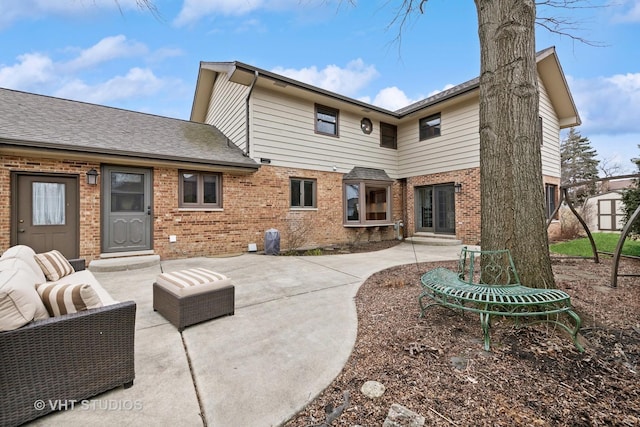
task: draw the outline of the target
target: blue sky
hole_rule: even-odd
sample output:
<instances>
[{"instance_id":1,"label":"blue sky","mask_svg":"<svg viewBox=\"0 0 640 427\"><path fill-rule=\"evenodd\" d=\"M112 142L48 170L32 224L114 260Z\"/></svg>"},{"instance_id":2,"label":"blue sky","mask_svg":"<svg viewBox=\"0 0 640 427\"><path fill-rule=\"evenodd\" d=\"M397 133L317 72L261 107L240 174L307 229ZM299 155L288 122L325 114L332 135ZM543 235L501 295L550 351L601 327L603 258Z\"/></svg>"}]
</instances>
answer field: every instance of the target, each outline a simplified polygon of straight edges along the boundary
<instances>
[{"instance_id":1,"label":"blue sky","mask_svg":"<svg viewBox=\"0 0 640 427\"><path fill-rule=\"evenodd\" d=\"M479 48L476 11L472 0L428 0L423 14L414 14L401 33L393 21L402 0L203 0L153 0L158 14L137 8L135 0L0 0L0 87L72 99L188 120L200 61L240 61L390 109L396 109L479 75ZM640 0L592 0L589 4L600 7L578 10L538 10L538 14L569 18L579 25L571 34L599 43L602 47L590 46L539 28L536 37L537 50L555 46L584 124L577 129L588 138L606 165L620 164L625 172L636 171L630 159L640 155Z\"/></svg>"}]
</instances>

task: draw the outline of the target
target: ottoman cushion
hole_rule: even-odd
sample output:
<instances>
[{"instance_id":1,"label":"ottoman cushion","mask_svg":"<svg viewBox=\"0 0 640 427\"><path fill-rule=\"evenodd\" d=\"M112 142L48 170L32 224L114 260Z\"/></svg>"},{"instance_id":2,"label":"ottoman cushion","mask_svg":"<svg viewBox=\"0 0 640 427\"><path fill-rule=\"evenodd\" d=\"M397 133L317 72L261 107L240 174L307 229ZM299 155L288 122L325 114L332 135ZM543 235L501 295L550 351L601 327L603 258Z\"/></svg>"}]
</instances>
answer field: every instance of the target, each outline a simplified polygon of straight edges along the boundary
<instances>
[{"instance_id":1,"label":"ottoman cushion","mask_svg":"<svg viewBox=\"0 0 640 427\"><path fill-rule=\"evenodd\" d=\"M224 275L204 268L195 268L191 269L183 270L173 272L163 273L157 277L156 283L163 288L179 297L198 294L205 293L231 285L231 280Z\"/></svg>"}]
</instances>

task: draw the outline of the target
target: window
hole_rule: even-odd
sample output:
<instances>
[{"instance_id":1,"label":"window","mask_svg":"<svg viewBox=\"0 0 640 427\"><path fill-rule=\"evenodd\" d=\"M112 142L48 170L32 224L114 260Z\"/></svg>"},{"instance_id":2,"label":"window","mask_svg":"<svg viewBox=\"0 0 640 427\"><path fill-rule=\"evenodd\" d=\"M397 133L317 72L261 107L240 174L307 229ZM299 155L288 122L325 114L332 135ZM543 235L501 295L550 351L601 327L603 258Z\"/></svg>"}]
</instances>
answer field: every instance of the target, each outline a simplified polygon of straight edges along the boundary
<instances>
[{"instance_id":1,"label":"window","mask_svg":"<svg viewBox=\"0 0 640 427\"><path fill-rule=\"evenodd\" d=\"M549 219L554 212L556 208L556 199L557 187L556 185L546 184L545 187L545 210L546 218Z\"/></svg>"},{"instance_id":2,"label":"window","mask_svg":"<svg viewBox=\"0 0 640 427\"><path fill-rule=\"evenodd\" d=\"M292 178L290 182L291 204L292 208L316 208L316 180Z\"/></svg>"},{"instance_id":3,"label":"window","mask_svg":"<svg viewBox=\"0 0 640 427\"><path fill-rule=\"evenodd\" d=\"M380 121L380 131L381 137L380 142L380 146L386 148L397 149L397 126L390 124L385 123Z\"/></svg>"},{"instance_id":4,"label":"window","mask_svg":"<svg viewBox=\"0 0 640 427\"><path fill-rule=\"evenodd\" d=\"M182 171L179 176L180 181L179 196L180 197L179 204L180 207L206 208L218 208L222 207L221 198L221 178L220 174L198 172Z\"/></svg>"},{"instance_id":5,"label":"window","mask_svg":"<svg viewBox=\"0 0 640 427\"><path fill-rule=\"evenodd\" d=\"M421 141L427 139L435 137L440 136L441 132L441 120L440 113L419 120L419 138Z\"/></svg>"},{"instance_id":6,"label":"window","mask_svg":"<svg viewBox=\"0 0 640 427\"><path fill-rule=\"evenodd\" d=\"M319 105L316 105L316 112L315 110L316 122L315 129L316 133L326 134L327 135L338 136L338 123L339 111L332 108Z\"/></svg>"},{"instance_id":7,"label":"window","mask_svg":"<svg viewBox=\"0 0 640 427\"><path fill-rule=\"evenodd\" d=\"M391 214L390 210L391 190L391 183L383 182L368 182L348 182L344 184L344 190L345 224L350 225L363 224L377 224L390 222Z\"/></svg>"},{"instance_id":8,"label":"window","mask_svg":"<svg viewBox=\"0 0 640 427\"><path fill-rule=\"evenodd\" d=\"M66 221L65 206L66 206L65 197L66 187L64 183L32 182L32 222L33 226L48 225L65 225Z\"/></svg>"}]
</instances>

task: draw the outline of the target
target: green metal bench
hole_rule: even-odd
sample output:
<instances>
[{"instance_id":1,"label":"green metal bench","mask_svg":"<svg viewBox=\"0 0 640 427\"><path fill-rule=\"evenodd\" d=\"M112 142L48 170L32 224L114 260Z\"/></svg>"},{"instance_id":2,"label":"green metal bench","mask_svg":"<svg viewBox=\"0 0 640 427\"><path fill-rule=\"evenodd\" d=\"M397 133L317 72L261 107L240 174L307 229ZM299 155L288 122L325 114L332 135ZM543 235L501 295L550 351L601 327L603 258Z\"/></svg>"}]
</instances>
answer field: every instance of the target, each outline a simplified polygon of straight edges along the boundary
<instances>
[{"instance_id":1,"label":"green metal bench","mask_svg":"<svg viewBox=\"0 0 640 427\"><path fill-rule=\"evenodd\" d=\"M555 289L541 289L526 287L521 284L509 250L485 251L477 251L463 247L459 261L457 273L445 268L437 268L429 271L421 277L422 291L419 297L421 312L420 317L424 316L425 312L429 307L437 305L479 313L484 342L484 350L490 351L490 320L492 315L513 316L517 320L523 318L539 318L526 323L531 324L545 322L556 324L568 332L579 351L584 351L577 338L582 319L573 311L569 296L566 292ZM560 320L562 314L567 314L565 323Z\"/></svg>"}]
</instances>

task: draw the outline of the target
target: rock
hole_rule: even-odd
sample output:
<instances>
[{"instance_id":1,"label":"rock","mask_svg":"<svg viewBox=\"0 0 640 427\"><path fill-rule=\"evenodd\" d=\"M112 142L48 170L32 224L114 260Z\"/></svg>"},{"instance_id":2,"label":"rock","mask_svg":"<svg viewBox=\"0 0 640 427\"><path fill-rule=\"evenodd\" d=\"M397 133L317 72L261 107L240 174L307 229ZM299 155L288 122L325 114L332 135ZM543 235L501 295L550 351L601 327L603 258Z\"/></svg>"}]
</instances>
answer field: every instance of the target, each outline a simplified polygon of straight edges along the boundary
<instances>
[{"instance_id":1,"label":"rock","mask_svg":"<svg viewBox=\"0 0 640 427\"><path fill-rule=\"evenodd\" d=\"M455 357L451 357L450 361L454 368L460 371L464 371L467 367L468 362L467 358L454 356Z\"/></svg>"},{"instance_id":2,"label":"rock","mask_svg":"<svg viewBox=\"0 0 640 427\"><path fill-rule=\"evenodd\" d=\"M366 381L361 388L361 392L366 396L370 398L376 398L380 397L384 394L385 390L384 385L376 381Z\"/></svg>"},{"instance_id":3,"label":"rock","mask_svg":"<svg viewBox=\"0 0 640 427\"><path fill-rule=\"evenodd\" d=\"M394 403L390 409L388 415L383 424L383 427L423 427L425 423L425 417L418 414L401 405Z\"/></svg>"}]
</instances>

